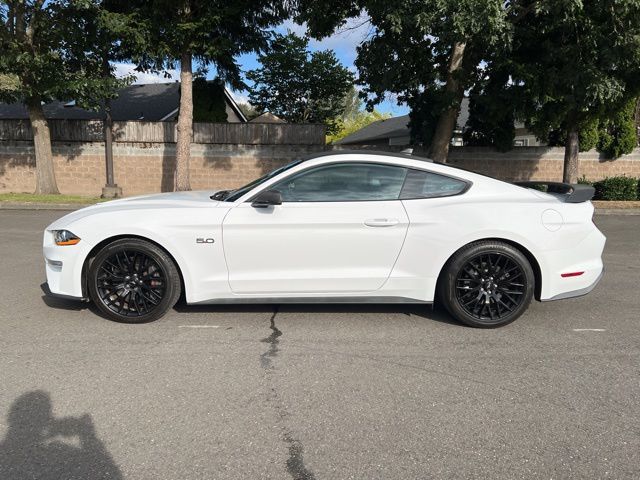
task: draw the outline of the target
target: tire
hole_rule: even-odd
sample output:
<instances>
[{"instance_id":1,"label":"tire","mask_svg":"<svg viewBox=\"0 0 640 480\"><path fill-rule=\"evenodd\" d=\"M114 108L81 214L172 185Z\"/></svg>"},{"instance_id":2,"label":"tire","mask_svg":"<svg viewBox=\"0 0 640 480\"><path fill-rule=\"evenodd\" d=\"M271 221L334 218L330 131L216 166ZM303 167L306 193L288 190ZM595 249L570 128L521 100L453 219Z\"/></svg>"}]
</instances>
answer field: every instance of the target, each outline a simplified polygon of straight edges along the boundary
<instances>
[{"instance_id":1,"label":"tire","mask_svg":"<svg viewBox=\"0 0 640 480\"><path fill-rule=\"evenodd\" d=\"M479 241L467 245L454 254L444 267L439 293L439 297L447 310L455 319L469 326L481 328L494 328L506 325L514 321L526 311L533 297L535 288L535 278L533 270L529 262L522 252L509 244L498 241Z\"/></svg>"},{"instance_id":2,"label":"tire","mask_svg":"<svg viewBox=\"0 0 640 480\"><path fill-rule=\"evenodd\" d=\"M92 260L88 269L87 284L89 295L94 304L105 317L116 322L129 323L146 323L159 319L176 304L181 292L180 274L174 262L165 251L153 243L140 239L130 238L117 240L105 246Z\"/></svg>"}]
</instances>

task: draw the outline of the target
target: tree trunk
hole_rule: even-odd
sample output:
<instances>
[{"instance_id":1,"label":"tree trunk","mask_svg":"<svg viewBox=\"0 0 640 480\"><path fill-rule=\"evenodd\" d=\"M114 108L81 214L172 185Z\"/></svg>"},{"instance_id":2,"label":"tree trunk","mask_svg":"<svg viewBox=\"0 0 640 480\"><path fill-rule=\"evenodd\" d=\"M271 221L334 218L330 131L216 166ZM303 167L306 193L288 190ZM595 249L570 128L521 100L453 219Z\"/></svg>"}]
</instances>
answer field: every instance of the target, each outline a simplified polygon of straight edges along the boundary
<instances>
[{"instance_id":1,"label":"tree trunk","mask_svg":"<svg viewBox=\"0 0 640 480\"><path fill-rule=\"evenodd\" d=\"M447 74L445 89L446 94L455 98L455 104L451 104L449 108L442 112L438 120L429 150L429 157L435 161L442 162L446 162L448 156L450 144L456 124L461 102L464 92L464 88L460 81L459 76L461 72L466 43L462 42L456 42L453 46Z\"/></svg>"},{"instance_id":2,"label":"tree trunk","mask_svg":"<svg viewBox=\"0 0 640 480\"><path fill-rule=\"evenodd\" d=\"M50 133L49 127L41 105L40 99L36 98L28 101L28 109L33 138L36 162L36 187L35 194L59 194L55 177L52 153Z\"/></svg>"},{"instance_id":3,"label":"tree trunk","mask_svg":"<svg viewBox=\"0 0 640 480\"><path fill-rule=\"evenodd\" d=\"M565 146L563 177L563 182L570 183L577 183L578 175L578 169L579 165L578 161L579 149L579 142L578 129L574 124L568 128Z\"/></svg>"},{"instance_id":4,"label":"tree trunk","mask_svg":"<svg viewBox=\"0 0 640 480\"><path fill-rule=\"evenodd\" d=\"M176 161L175 180L175 191L191 190L189 176L189 171L190 149L193 133L193 111L192 88L192 56L190 52L184 52L181 57L180 90L180 102L177 129Z\"/></svg>"}]
</instances>

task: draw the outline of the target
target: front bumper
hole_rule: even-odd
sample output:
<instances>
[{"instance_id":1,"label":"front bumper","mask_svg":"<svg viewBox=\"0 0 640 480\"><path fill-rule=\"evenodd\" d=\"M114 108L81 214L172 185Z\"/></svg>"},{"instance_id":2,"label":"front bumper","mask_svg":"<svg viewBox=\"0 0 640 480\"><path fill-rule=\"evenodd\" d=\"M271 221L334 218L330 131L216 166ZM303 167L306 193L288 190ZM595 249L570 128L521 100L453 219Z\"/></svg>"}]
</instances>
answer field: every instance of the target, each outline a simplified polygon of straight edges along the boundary
<instances>
[{"instance_id":1,"label":"front bumper","mask_svg":"<svg viewBox=\"0 0 640 480\"><path fill-rule=\"evenodd\" d=\"M87 254L88 244L83 245L82 241L76 245L70 246L59 246L54 243L51 231L44 231L43 250L45 262L45 270L48 287L52 295L67 298L80 300L84 297L82 289L82 267Z\"/></svg>"}]
</instances>

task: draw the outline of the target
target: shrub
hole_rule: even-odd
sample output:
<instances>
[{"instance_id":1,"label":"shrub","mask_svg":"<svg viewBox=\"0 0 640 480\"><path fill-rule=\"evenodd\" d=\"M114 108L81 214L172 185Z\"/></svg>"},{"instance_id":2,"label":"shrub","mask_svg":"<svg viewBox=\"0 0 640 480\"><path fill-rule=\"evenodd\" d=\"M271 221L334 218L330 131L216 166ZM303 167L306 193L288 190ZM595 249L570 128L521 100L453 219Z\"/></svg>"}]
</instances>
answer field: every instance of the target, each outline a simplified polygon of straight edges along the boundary
<instances>
[{"instance_id":1,"label":"shrub","mask_svg":"<svg viewBox=\"0 0 640 480\"><path fill-rule=\"evenodd\" d=\"M638 199L638 179L624 176L620 176L616 177L608 177L603 180L595 182L593 185L596 191L594 198L596 200L602 200L619 201L634 200Z\"/></svg>"},{"instance_id":2,"label":"shrub","mask_svg":"<svg viewBox=\"0 0 640 480\"><path fill-rule=\"evenodd\" d=\"M589 180L583 175L582 177L578 178L577 183L580 184L588 185L593 186L594 182Z\"/></svg>"}]
</instances>

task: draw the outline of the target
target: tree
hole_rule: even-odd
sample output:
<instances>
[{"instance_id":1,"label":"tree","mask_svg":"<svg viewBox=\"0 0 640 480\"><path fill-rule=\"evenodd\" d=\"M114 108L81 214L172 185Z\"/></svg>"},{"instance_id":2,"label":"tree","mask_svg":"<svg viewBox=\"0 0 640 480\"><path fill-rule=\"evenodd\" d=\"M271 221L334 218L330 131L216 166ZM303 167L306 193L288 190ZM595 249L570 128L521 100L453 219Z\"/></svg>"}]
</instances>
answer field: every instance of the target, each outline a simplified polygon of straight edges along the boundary
<instances>
[{"instance_id":1,"label":"tree","mask_svg":"<svg viewBox=\"0 0 640 480\"><path fill-rule=\"evenodd\" d=\"M337 128L334 133L327 135L326 140L328 144L334 143L343 138L361 129L374 122L390 118L390 114L380 112L375 109L371 112L364 110L364 104L356 88L353 87L347 91L343 99L344 110L337 123Z\"/></svg>"},{"instance_id":2,"label":"tree","mask_svg":"<svg viewBox=\"0 0 640 480\"><path fill-rule=\"evenodd\" d=\"M270 50L257 58L262 68L249 71L246 77L254 83L249 89L251 104L261 112L269 111L291 123L325 123L330 134L338 129L338 119L345 109L344 97L353 86L353 75L349 70L341 65L332 51L328 50L310 53L308 47L308 39L299 37L290 32L286 35L279 35L273 42Z\"/></svg>"},{"instance_id":3,"label":"tree","mask_svg":"<svg viewBox=\"0 0 640 480\"><path fill-rule=\"evenodd\" d=\"M225 88L224 83L217 79L208 82L205 78L200 77L193 80L193 96L194 100L193 119L196 122L226 122L228 117L226 111L226 103L224 90Z\"/></svg>"},{"instance_id":4,"label":"tree","mask_svg":"<svg viewBox=\"0 0 640 480\"><path fill-rule=\"evenodd\" d=\"M637 128L635 118L637 98L631 98L620 110L614 113L611 117L601 122L598 139L598 150L602 152L609 158L617 158L624 154L631 153L638 143L637 134Z\"/></svg>"},{"instance_id":5,"label":"tree","mask_svg":"<svg viewBox=\"0 0 640 480\"><path fill-rule=\"evenodd\" d=\"M362 112L364 104L362 100L356 87L352 86L347 92L343 100L344 106L344 110L341 117L342 121L346 122L359 116Z\"/></svg>"},{"instance_id":6,"label":"tree","mask_svg":"<svg viewBox=\"0 0 640 480\"><path fill-rule=\"evenodd\" d=\"M102 191L102 198L112 198L122 196L122 191L115 182L113 159L113 125L111 111L111 100L117 96L117 89L134 81L135 76L129 75L122 79L116 79L112 62L128 60L130 53L124 48L123 38L129 42L137 38L139 29L137 23L128 6L123 7L115 0L85 0L65 2L64 11L66 16L75 19L71 28L82 28L84 35L80 38L75 38L71 46L76 52L74 57L82 59L93 58L93 65L100 65L99 70L94 73L100 77L103 88L94 91L77 101L78 106L94 110L102 109L104 114L103 123L103 131L105 150L105 172L106 181ZM62 38L73 38L73 32L66 32L63 25Z\"/></svg>"},{"instance_id":7,"label":"tree","mask_svg":"<svg viewBox=\"0 0 640 480\"><path fill-rule=\"evenodd\" d=\"M240 54L263 51L268 45L271 33L268 28L278 23L288 15L288 3L275 0L202 0L119 0L132 8L140 22L142 42L132 45L132 49L137 50L134 60L140 70L163 71L173 68L180 63L180 103L177 130L175 185L176 190L190 190L189 169L190 148L193 132L193 105L192 86L194 60L201 66L199 73L204 73L208 66L213 65L220 80L238 89L245 88L236 58Z\"/></svg>"},{"instance_id":8,"label":"tree","mask_svg":"<svg viewBox=\"0 0 640 480\"><path fill-rule=\"evenodd\" d=\"M435 0L427 2L400 0L393 2L382 2L378 0L364 0L316 2L303 0L298 20L308 22L310 32L316 36L325 36L344 23L349 16L354 17L364 11L372 24L373 32L358 49L356 64L360 73L359 83L364 86L363 93L370 110L389 93L396 94L399 102L406 102L411 109L411 129L414 140L429 145L430 156L439 161L446 160L464 91L473 86L482 62L495 50L505 48L509 43L510 26L506 20L508 11L515 2L496 0Z\"/></svg>"},{"instance_id":9,"label":"tree","mask_svg":"<svg viewBox=\"0 0 640 480\"><path fill-rule=\"evenodd\" d=\"M333 134L327 135L327 143L334 143L343 138L361 129L374 122L390 118L391 115L374 110L373 112L363 111L358 112L341 121L339 125L339 129Z\"/></svg>"},{"instance_id":10,"label":"tree","mask_svg":"<svg viewBox=\"0 0 640 480\"><path fill-rule=\"evenodd\" d=\"M86 46L89 36L87 31L88 19L84 11L80 14L80 3L58 0L44 1L0 0L0 100L8 102L23 102L28 109L30 122L34 137L34 146L36 161L36 194L59 194L54 173L49 125L43 111L42 104L54 100L75 100L79 106L92 108L97 106L100 100L112 94L120 83L113 78L105 79L102 75L102 57Z\"/></svg>"},{"instance_id":11,"label":"tree","mask_svg":"<svg viewBox=\"0 0 640 480\"><path fill-rule=\"evenodd\" d=\"M237 105L240 110L248 121L249 121L259 116L259 113L250 103L246 102L239 102L241 103L237 103Z\"/></svg>"},{"instance_id":12,"label":"tree","mask_svg":"<svg viewBox=\"0 0 640 480\"><path fill-rule=\"evenodd\" d=\"M578 154L580 147L579 133L595 119L609 117L613 112L620 111L627 102L638 95L640 87L637 77L640 70L640 3L635 0L600 0L596 2L584 2L577 0L556 0L541 2L531 2L521 21L516 24L513 35L513 48L510 58L510 68L514 94L520 115L528 126L539 138L546 138L551 130L561 130L565 139L565 152L563 181L575 183L578 177Z\"/></svg>"},{"instance_id":13,"label":"tree","mask_svg":"<svg viewBox=\"0 0 640 480\"><path fill-rule=\"evenodd\" d=\"M475 83L469 94L469 117L463 132L464 144L472 146L493 146L499 151L505 152L513 148L515 133L515 111L509 88L509 78L508 71L504 69L500 70L493 68L493 65L488 65L485 69L485 76Z\"/></svg>"}]
</instances>

